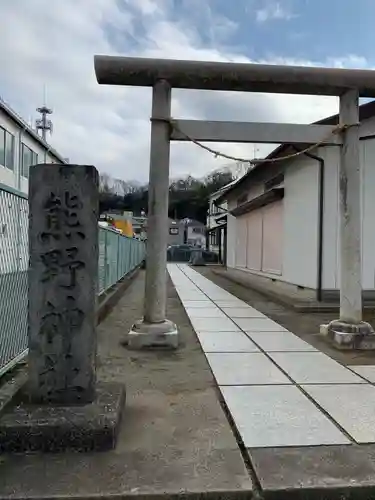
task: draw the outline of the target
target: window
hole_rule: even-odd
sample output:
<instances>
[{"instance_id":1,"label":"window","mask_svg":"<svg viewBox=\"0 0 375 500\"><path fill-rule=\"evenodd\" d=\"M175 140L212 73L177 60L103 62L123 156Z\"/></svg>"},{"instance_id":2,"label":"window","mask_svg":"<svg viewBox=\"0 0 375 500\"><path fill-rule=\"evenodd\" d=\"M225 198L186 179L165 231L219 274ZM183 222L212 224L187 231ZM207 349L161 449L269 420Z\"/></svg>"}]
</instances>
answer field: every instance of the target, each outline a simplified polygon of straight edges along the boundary
<instances>
[{"instance_id":1,"label":"window","mask_svg":"<svg viewBox=\"0 0 375 500\"><path fill-rule=\"evenodd\" d=\"M14 155L15 139L13 135L1 127L0 128L0 164L11 170L14 170Z\"/></svg>"},{"instance_id":2,"label":"window","mask_svg":"<svg viewBox=\"0 0 375 500\"><path fill-rule=\"evenodd\" d=\"M29 169L31 165L33 165L34 152L27 146L24 144L22 144L21 155L22 162L21 163L22 170L21 171L21 175L26 178L30 177L29 176Z\"/></svg>"},{"instance_id":3,"label":"window","mask_svg":"<svg viewBox=\"0 0 375 500\"><path fill-rule=\"evenodd\" d=\"M1 128L0 129L0 164L4 166L5 166L5 130Z\"/></svg>"},{"instance_id":4,"label":"window","mask_svg":"<svg viewBox=\"0 0 375 500\"><path fill-rule=\"evenodd\" d=\"M217 214L219 210L216 204L214 203L216 202L213 202L211 208L212 206L211 211L212 215L216 215Z\"/></svg>"},{"instance_id":5,"label":"window","mask_svg":"<svg viewBox=\"0 0 375 500\"><path fill-rule=\"evenodd\" d=\"M202 234L204 231L204 229L200 227L193 227L192 230L193 234L194 233Z\"/></svg>"},{"instance_id":6,"label":"window","mask_svg":"<svg viewBox=\"0 0 375 500\"><path fill-rule=\"evenodd\" d=\"M172 235L178 235L179 233L179 228L177 227L173 227L169 228L169 234Z\"/></svg>"},{"instance_id":7,"label":"window","mask_svg":"<svg viewBox=\"0 0 375 500\"><path fill-rule=\"evenodd\" d=\"M212 246L216 246L217 244L217 237L216 230L215 232L211 232L210 235L210 243Z\"/></svg>"},{"instance_id":8,"label":"window","mask_svg":"<svg viewBox=\"0 0 375 500\"><path fill-rule=\"evenodd\" d=\"M7 131L5 134L5 165L8 169L13 170L14 170L14 161L15 141L15 137Z\"/></svg>"},{"instance_id":9,"label":"window","mask_svg":"<svg viewBox=\"0 0 375 500\"><path fill-rule=\"evenodd\" d=\"M37 153L33 152L33 160L32 165L37 165L39 162L39 158Z\"/></svg>"}]
</instances>

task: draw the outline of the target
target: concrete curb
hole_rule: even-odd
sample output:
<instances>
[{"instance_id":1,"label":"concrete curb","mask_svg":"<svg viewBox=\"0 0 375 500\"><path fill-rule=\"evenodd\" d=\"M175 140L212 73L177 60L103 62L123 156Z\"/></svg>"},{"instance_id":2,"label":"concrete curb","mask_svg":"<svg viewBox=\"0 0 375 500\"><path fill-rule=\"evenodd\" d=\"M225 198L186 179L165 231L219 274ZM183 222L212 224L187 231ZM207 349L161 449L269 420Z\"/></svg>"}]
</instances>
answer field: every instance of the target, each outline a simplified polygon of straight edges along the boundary
<instances>
[{"instance_id":1,"label":"concrete curb","mask_svg":"<svg viewBox=\"0 0 375 500\"><path fill-rule=\"evenodd\" d=\"M142 264L136 267L136 268L126 275L99 298L98 308L97 315L97 323L100 324L108 315L116 305L139 272L142 267Z\"/></svg>"},{"instance_id":2,"label":"concrete curb","mask_svg":"<svg viewBox=\"0 0 375 500\"><path fill-rule=\"evenodd\" d=\"M231 282L236 283L246 288L249 288L279 304L300 313L339 313L339 304L332 304L325 302L320 304L316 302L304 303L293 298L286 297L260 286L254 284L250 284L247 280L243 280L239 277L237 277L227 274L226 270L211 268L213 273L226 279ZM370 303L363 306L365 310L371 310L375 309L375 304Z\"/></svg>"},{"instance_id":3,"label":"concrete curb","mask_svg":"<svg viewBox=\"0 0 375 500\"><path fill-rule=\"evenodd\" d=\"M182 491L178 493L161 492L151 493L122 493L97 494L81 495L39 495L37 500L124 500L262 500L262 497L255 497L252 491L220 491L208 491L202 492L186 491ZM36 500L35 497L26 496L6 496L0 495L0 500Z\"/></svg>"},{"instance_id":4,"label":"concrete curb","mask_svg":"<svg viewBox=\"0 0 375 500\"><path fill-rule=\"evenodd\" d=\"M302 312L299 308L306 308L306 306L296 304L296 302L281 296L273 292L262 287L252 284L250 285L247 280L243 280L239 277L235 277L227 273L226 270L220 269L212 269L213 273L226 279L227 280L240 285L246 288L252 289L259 293L265 297L270 298L275 302L286 307ZM311 308L307 307L310 312Z\"/></svg>"}]
</instances>

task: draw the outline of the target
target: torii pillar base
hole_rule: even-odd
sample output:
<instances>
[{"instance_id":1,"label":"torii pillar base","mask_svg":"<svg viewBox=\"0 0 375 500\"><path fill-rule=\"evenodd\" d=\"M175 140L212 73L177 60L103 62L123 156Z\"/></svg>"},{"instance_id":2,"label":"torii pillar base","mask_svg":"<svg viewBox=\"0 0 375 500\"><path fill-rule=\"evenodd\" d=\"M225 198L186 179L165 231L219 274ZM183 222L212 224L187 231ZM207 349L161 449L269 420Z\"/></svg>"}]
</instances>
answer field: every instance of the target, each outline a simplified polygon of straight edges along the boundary
<instances>
[{"instance_id":1,"label":"torii pillar base","mask_svg":"<svg viewBox=\"0 0 375 500\"><path fill-rule=\"evenodd\" d=\"M127 336L126 343L128 349L136 350L149 349L177 349L179 344L179 335L177 327L173 322L166 320L160 323L148 323L142 320L135 323Z\"/></svg>"},{"instance_id":2,"label":"torii pillar base","mask_svg":"<svg viewBox=\"0 0 375 500\"><path fill-rule=\"evenodd\" d=\"M340 350L375 350L375 334L374 330L370 324L363 321L357 324L353 324L338 320L334 320L328 324L320 326L320 334L324 336L334 347Z\"/></svg>"}]
</instances>

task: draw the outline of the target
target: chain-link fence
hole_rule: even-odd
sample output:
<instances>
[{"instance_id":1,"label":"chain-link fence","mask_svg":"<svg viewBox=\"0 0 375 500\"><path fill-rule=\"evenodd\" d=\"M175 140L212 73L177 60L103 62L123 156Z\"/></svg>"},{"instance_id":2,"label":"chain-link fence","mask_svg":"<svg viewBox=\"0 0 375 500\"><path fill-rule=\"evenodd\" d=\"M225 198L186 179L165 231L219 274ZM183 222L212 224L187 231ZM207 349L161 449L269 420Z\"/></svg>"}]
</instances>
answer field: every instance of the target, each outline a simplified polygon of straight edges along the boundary
<instances>
[{"instance_id":1,"label":"chain-link fence","mask_svg":"<svg viewBox=\"0 0 375 500\"><path fill-rule=\"evenodd\" d=\"M27 275L29 254L28 249L28 203L27 196L0 183L0 376L7 371L10 367L27 353L27 330L28 284ZM145 257L145 246L143 242L127 237L109 229L99 228L98 294L102 294L142 262Z\"/></svg>"}]
</instances>

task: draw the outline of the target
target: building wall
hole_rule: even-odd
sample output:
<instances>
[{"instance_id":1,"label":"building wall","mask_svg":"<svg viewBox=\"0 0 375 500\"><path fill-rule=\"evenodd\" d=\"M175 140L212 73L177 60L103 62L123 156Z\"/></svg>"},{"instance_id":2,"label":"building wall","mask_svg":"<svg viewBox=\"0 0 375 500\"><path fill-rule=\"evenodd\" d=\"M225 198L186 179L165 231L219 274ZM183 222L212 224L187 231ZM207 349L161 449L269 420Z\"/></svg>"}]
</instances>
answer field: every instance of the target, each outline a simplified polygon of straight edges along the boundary
<instances>
[{"instance_id":1,"label":"building wall","mask_svg":"<svg viewBox=\"0 0 375 500\"><path fill-rule=\"evenodd\" d=\"M339 165L340 157L338 148L321 148L320 154L324 157L326 165L325 179L324 219L323 242L323 289L340 289L340 250L339 197ZM360 141L361 167L361 224L362 246L362 285L364 289L375 289L375 232L374 228L375 206L374 190L375 186L375 139ZM371 119L372 131L366 122L366 133L375 133L375 121ZM361 136L364 134L361 127Z\"/></svg>"},{"instance_id":2,"label":"building wall","mask_svg":"<svg viewBox=\"0 0 375 500\"><path fill-rule=\"evenodd\" d=\"M28 180L25 176L25 169L22 168L22 144L28 147L34 154L30 164L41 163L61 163L61 160L56 157L42 144L37 140L23 128L17 122L10 118L4 110L0 108L0 132L4 129L14 137L14 144L12 158L13 156L13 163L12 168L8 168L3 164L2 153L0 161L0 183L4 184L12 188L17 189L24 193L28 193Z\"/></svg>"},{"instance_id":3,"label":"building wall","mask_svg":"<svg viewBox=\"0 0 375 500\"><path fill-rule=\"evenodd\" d=\"M247 227L241 218L242 217L235 217L229 214L228 213L227 220L227 267L232 268L236 267L246 269L247 251ZM237 207L241 203L248 201L260 195L264 190L263 184L255 184L245 191L241 193L236 197L230 198L227 203L228 209L230 211ZM246 200L244 200L244 196L246 193ZM243 199L239 203L239 199Z\"/></svg>"},{"instance_id":4,"label":"building wall","mask_svg":"<svg viewBox=\"0 0 375 500\"><path fill-rule=\"evenodd\" d=\"M264 255L258 243L261 236L264 240L264 221L261 224L260 209L238 218L228 217L228 267L239 268L259 275L277 279L298 286L316 290L318 274L319 177L319 161L303 156L290 163L284 174L283 222L278 223L283 226L282 237L282 267L280 275L265 270ZM323 263L322 287L326 290L338 290L340 286L339 169L340 147L322 147L313 152L325 160L324 184ZM360 140L361 174L361 201L362 265L362 285L365 290L375 289L375 232L374 228L375 210L375 139ZM375 117L361 125L360 137L375 134ZM261 192L260 186L253 186L248 192L248 200ZM243 249L237 249L237 245L243 245L246 240L246 266L244 264ZM236 200L231 199L230 210L236 206ZM247 218L246 228L244 222Z\"/></svg>"},{"instance_id":5,"label":"building wall","mask_svg":"<svg viewBox=\"0 0 375 500\"><path fill-rule=\"evenodd\" d=\"M363 191L362 204L362 284L364 289L375 289L375 198L374 194L375 190L375 140L373 139L361 143L361 149L363 154L362 187Z\"/></svg>"},{"instance_id":6,"label":"building wall","mask_svg":"<svg viewBox=\"0 0 375 500\"><path fill-rule=\"evenodd\" d=\"M284 175L284 216L283 253L282 280L300 286L315 288L317 283L318 215L318 185L319 165L316 160L304 156L296 159L286 171Z\"/></svg>"},{"instance_id":7,"label":"building wall","mask_svg":"<svg viewBox=\"0 0 375 500\"><path fill-rule=\"evenodd\" d=\"M236 244L237 218L229 214L227 216L227 247L226 251L227 261L227 268L235 268L235 262ZM233 207L234 209L233 203L228 203L228 207L230 211Z\"/></svg>"},{"instance_id":8,"label":"building wall","mask_svg":"<svg viewBox=\"0 0 375 500\"><path fill-rule=\"evenodd\" d=\"M269 204L262 208L262 222L261 269L261 271L277 275L282 275L283 271L283 259L284 255L283 250L283 244L284 236L283 232L284 220L284 204L282 200Z\"/></svg>"},{"instance_id":9,"label":"building wall","mask_svg":"<svg viewBox=\"0 0 375 500\"><path fill-rule=\"evenodd\" d=\"M338 172L340 157L339 148L329 147L331 148L319 148L319 154L325 161L324 190L324 211L323 234L323 270L322 285L323 289L336 289L339 285L338 278L339 260L338 262L339 238L339 228L338 213L339 195Z\"/></svg>"},{"instance_id":10,"label":"building wall","mask_svg":"<svg viewBox=\"0 0 375 500\"><path fill-rule=\"evenodd\" d=\"M184 242L184 228L185 230L184 224L179 222L175 223L174 224L172 220L169 220L168 237L168 245L182 245ZM176 234L171 234L176 232L177 229L178 233Z\"/></svg>"},{"instance_id":11,"label":"building wall","mask_svg":"<svg viewBox=\"0 0 375 500\"><path fill-rule=\"evenodd\" d=\"M200 246L204 247L205 245L206 238L205 233L205 227L202 223L202 225L191 225L187 226L187 243L193 245Z\"/></svg>"},{"instance_id":12,"label":"building wall","mask_svg":"<svg viewBox=\"0 0 375 500\"><path fill-rule=\"evenodd\" d=\"M317 267L318 187L318 163L314 160L303 156L293 161L285 172L284 177L284 199L261 208L239 217L228 219L228 267L240 268L258 274L290 283L299 286L316 288ZM260 181L248 190L247 201L258 196L264 192L264 184ZM233 199L230 203L230 209L235 208L237 202ZM231 246L235 246L235 252L231 251ZM243 197L238 194L237 199Z\"/></svg>"}]
</instances>

